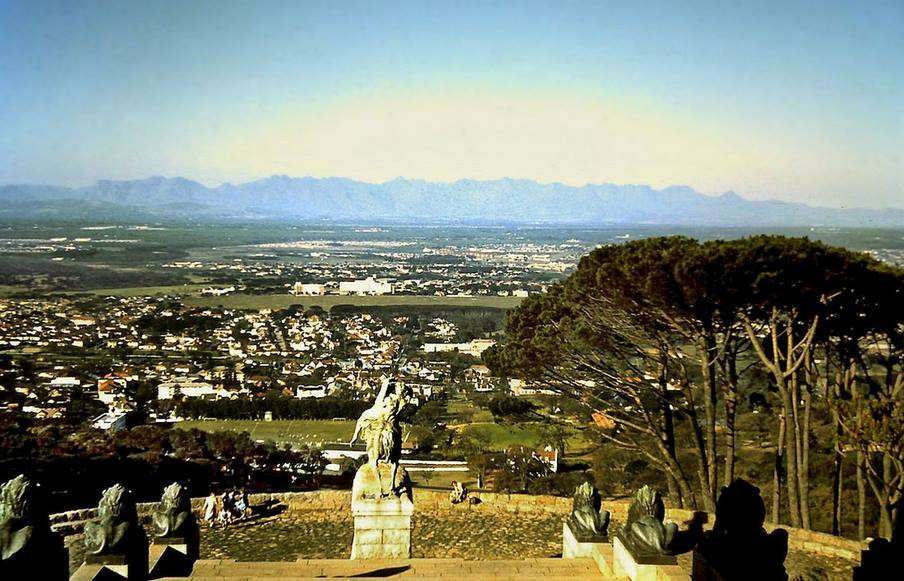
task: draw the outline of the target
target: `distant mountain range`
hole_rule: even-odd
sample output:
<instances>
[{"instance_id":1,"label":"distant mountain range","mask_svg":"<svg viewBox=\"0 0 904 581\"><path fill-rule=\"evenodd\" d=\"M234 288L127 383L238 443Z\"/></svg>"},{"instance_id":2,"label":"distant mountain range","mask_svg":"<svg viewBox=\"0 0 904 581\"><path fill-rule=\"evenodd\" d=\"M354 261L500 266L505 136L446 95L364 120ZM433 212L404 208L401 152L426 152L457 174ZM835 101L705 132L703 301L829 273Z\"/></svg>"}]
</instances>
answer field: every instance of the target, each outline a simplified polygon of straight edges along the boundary
<instances>
[{"instance_id":1,"label":"distant mountain range","mask_svg":"<svg viewBox=\"0 0 904 581\"><path fill-rule=\"evenodd\" d=\"M750 201L731 192L718 196L707 196L683 185L657 190L645 185L623 185L605 184L574 187L557 183L543 184L528 180L504 179L484 181L469 180L441 183L399 178L378 185L344 178L325 178L274 176L242 184L224 184L213 189L184 178L153 177L134 181L100 181L92 186L81 188L23 185L0 186L0 219L30 219L158 220L175 218L205 220L236 219L320 219L376 221L575 223L591 225L629 224L743 226L904 226L904 209L834 209L776 201Z\"/></svg>"}]
</instances>

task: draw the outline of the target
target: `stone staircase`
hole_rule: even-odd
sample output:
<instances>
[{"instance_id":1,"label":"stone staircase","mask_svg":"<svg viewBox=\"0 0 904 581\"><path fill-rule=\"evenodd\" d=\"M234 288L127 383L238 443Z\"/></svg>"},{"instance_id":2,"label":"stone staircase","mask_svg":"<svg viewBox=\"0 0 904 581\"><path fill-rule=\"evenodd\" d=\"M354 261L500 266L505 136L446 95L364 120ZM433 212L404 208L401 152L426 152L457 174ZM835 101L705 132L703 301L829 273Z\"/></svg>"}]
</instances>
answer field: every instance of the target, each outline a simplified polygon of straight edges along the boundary
<instances>
[{"instance_id":1,"label":"stone staircase","mask_svg":"<svg viewBox=\"0 0 904 581\"><path fill-rule=\"evenodd\" d=\"M544 558L539 559L476 561L457 559L336 560L310 560L300 559L295 562L239 562L228 560L200 560L195 562L191 576L164 578L170 581L190 579L196 581L271 581L277 579L288 581L305 581L317 579L366 578L390 578L447 581L454 579L476 580L480 579L522 581L529 579L541 579L545 581L576 581L587 580L604 581L617 578L604 577L593 560L588 558L574 559Z\"/></svg>"}]
</instances>

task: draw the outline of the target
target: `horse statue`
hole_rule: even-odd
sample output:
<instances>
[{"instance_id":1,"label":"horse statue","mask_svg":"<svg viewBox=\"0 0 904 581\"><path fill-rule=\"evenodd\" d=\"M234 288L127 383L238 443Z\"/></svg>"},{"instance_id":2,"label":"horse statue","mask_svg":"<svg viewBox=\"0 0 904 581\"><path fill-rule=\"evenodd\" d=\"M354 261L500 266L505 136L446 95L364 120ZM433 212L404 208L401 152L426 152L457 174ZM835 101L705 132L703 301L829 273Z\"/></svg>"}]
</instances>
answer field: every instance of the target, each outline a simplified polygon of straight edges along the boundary
<instances>
[{"instance_id":1,"label":"horse statue","mask_svg":"<svg viewBox=\"0 0 904 581\"><path fill-rule=\"evenodd\" d=\"M402 435L399 415L408 400L409 394L406 388L387 378L383 379L379 393L373 406L362 413L357 422L350 444L354 444L360 439L365 442L367 453L367 465L375 476L378 490L374 494L379 498L384 498L399 492L400 487L397 481L401 453ZM379 468L380 463L390 465L391 471L389 491L385 490Z\"/></svg>"}]
</instances>

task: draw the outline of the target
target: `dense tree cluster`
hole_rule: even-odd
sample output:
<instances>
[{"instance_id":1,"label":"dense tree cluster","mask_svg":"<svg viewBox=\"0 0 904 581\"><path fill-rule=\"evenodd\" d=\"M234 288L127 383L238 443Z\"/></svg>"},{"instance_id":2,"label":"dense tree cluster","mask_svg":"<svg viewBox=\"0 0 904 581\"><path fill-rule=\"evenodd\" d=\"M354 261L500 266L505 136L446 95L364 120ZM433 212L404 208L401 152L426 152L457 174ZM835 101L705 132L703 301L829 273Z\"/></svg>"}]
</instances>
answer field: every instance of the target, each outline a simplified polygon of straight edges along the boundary
<instances>
[{"instance_id":1,"label":"dense tree cluster","mask_svg":"<svg viewBox=\"0 0 904 581\"><path fill-rule=\"evenodd\" d=\"M195 419L205 418L222 419L264 419L265 412L272 412L272 419L331 419L335 418L356 419L370 405L367 401L344 399L333 397L298 399L276 394L271 394L264 398L255 398L223 399L214 401L201 399L185 399L176 404L176 412L180 417Z\"/></svg>"},{"instance_id":2,"label":"dense tree cluster","mask_svg":"<svg viewBox=\"0 0 904 581\"><path fill-rule=\"evenodd\" d=\"M882 510L880 533L889 534L895 504L901 498L903 471L900 431L904 395L901 360L904 323L904 273L868 257L801 238L758 236L740 240L701 242L682 237L664 237L599 248L583 258L574 274L542 295L525 300L508 318L506 344L484 354L491 368L498 374L530 378L582 402L595 414L601 437L645 460L665 475L671 498L712 510L720 486L736 478L738 450L736 424L742 388L768 395L775 425L772 519L786 518L794 526L810 527L809 465L814 416L832 417L835 433L837 491L843 461L855 454L862 496L868 486ZM837 497L833 530L837 531Z\"/></svg>"},{"instance_id":3,"label":"dense tree cluster","mask_svg":"<svg viewBox=\"0 0 904 581\"><path fill-rule=\"evenodd\" d=\"M523 418L527 416L535 410L536 406L530 401L505 394L497 394L490 398L488 402L488 408L495 418L499 419L512 418Z\"/></svg>"},{"instance_id":4,"label":"dense tree cluster","mask_svg":"<svg viewBox=\"0 0 904 581\"><path fill-rule=\"evenodd\" d=\"M145 425L113 432L29 420L23 416L7 413L0 415L0 449L4 450L0 464L0 482L23 472L42 485L52 502L52 510L63 510L95 504L100 491L118 481L131 489L140 500L157 500L163 487L176 480L188 485L193 496L205 495L210 489L237 486L280 489L316 487L325 462L319 451L312 449L293 450L253 441L247 432L222 431L207 433L197 430L183 430Z\"/></svg>"}]
</instances>

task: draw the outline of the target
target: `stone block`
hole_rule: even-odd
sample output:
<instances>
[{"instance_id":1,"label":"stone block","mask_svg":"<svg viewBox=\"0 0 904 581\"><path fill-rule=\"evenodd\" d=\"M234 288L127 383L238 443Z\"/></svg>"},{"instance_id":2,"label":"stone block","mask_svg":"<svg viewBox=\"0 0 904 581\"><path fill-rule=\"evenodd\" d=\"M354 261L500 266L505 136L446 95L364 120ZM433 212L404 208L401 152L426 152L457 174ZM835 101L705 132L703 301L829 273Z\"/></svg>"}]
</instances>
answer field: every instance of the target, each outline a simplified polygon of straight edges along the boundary
<instances>
[{"instance_id":1,"label":"stone block","mask_svg":"<svg viewBox=\"0 0 904 581\"><path fill-rule=\"evenodd\" d=\"M383 533L382 529L356 529L355 532L354 542L358 544L373 544L377 545L383 543Z\"/></svg>"},{"instance_id":2,"label":"stone block","mask_svg":"<svg viewBox=\"0 0 904 581\"><path fill-rule=\"evenodd\" d=\"M374 529L410 529L411 516L401 515L394 516L388 515L371 515L369 516L355 516L355 530L361 529L365 530Z\"/></svg>"},{"instance_id":3,"label":"stone block","mask_svg":"<svg viewBox=\"0 0 904 581\"><path fill-rule=\"evenodd\" d=\"M614 577L614 565L613 546L610 544L595 544L590 555L596 565L599 572L605 577Z\"/></svg>"},{"instance_id":4,"label":"stone block","mask_svg":"<svg viewBox=\"0 0 904 581\"><path fill-rule=\"evenodd\" d=\"M658 581L659 577L659 573L658 569L660 565L638 563L633 556L622 543L620 539L616 535L613 545L613 571L616 577L627 577L632 581Z\"/></svg>"},{"instance_id":5,"label":"stone block","mask_svg":"<svg viewBox=\"0 0 904 581\"><path fill-rule=\"evenodd\" d=\"M352 501L355 534L352 546L351 559L388 559L411 558L411 516L413 512L413 502L406 496L395 498L371 499L359 498Z\"/></svg>"},{"instance_id":6,"label":"stone block","mask_svg":"<svg viewBox=\"0 0 904 581\"><path fill-rule=\"evenodd\" d=\"M385 544L410 545L411 541L411 533L410 529L384 529L382 532L382 542Z\"/></svg>"},{"instance_id":7,"label":"stone block","mask_svg":"<svg viewBox=\"0 0 904 581\"><path fill-rule=\"evenodd\" d=\"M563 544L562 557L566 559L585 558L591 557L595 543L587 542L580 542L573 533L568 521L563 524Z\"/></svg>"}]
</instances>

